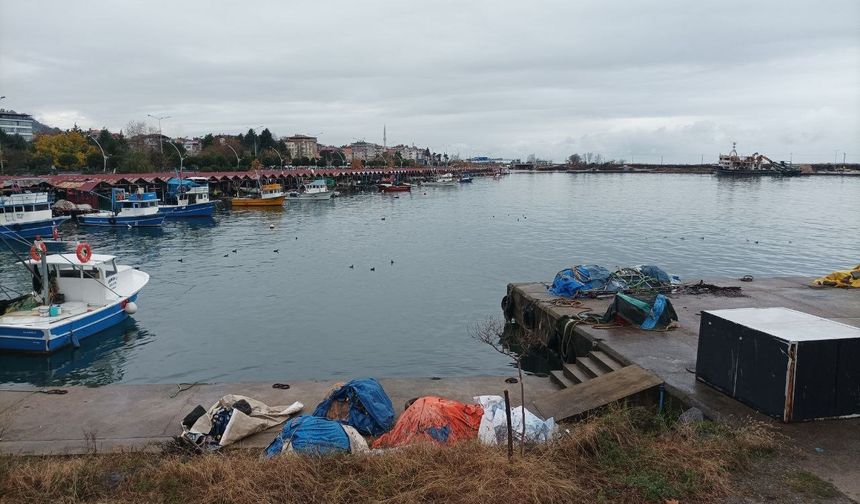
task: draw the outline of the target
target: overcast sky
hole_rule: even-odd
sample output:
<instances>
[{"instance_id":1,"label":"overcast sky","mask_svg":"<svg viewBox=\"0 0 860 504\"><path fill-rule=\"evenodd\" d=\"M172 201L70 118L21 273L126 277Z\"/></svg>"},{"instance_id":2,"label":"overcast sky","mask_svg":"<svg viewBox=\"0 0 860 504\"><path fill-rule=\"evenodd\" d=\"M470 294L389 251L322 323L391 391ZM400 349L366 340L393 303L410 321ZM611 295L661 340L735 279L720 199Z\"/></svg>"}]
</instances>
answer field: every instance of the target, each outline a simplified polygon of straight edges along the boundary
<instances>
[{"instance_id":1,"label":"overcast sky","mask_svg":"<svg viewBox=\"0 0 860 504\"><path fill-rule=\"evenodd\" d=\"M573 152L596 152L610 158L657 162L713 161L736 140L741 153L759 151L780 159L831 161L846 151L849 161L860 162L860 0L674 1L584 0L544 1L421 1L161 2L0 0L0 94L7 96L0 105L31 114L48 125L121 128L130 120L149 120L147 114L172 116L161 124L169 136L240 132L266 125L278 137L298 133L317 135L322 143L339 145L360 139L382 143L383 125L387 125L388 144L413 143L441 152L526 158L530 153L560 161Z\"/></svg>"}]
</instances>

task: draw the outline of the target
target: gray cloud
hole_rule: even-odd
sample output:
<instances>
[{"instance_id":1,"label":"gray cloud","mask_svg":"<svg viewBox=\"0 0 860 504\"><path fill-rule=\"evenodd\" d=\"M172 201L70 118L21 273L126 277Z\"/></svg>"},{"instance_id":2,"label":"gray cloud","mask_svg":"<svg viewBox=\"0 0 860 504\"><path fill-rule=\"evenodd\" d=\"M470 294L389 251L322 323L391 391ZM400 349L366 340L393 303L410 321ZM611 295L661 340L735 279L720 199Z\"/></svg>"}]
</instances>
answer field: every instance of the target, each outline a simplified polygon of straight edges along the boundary
<instances>
[{"instance_id":1,"label":"gray cloud","mask_svg":"<svg viewBox=\"0 0 860 504\"><path fill-rule=\"evenodd\" d=\"M767 152L775 157L805 161L833 159L834 150L847 151L850 159L860 162L860 3L853 0L803 1L640 2L600 1L257 2L247 6L231 2L18 2L2 0L0 4L0 92L8 97L2 105L34 114L38 119L61 126L121 128L129 119L144 120L147 113L171 115L164 132L174 135L243 131L265 125L279 135L322 132L322 142L342 145L357 137L380 142L383 123L388 125L389 143L415 143L466 155L485 154L524 157L531 153L560 160L575 151L598 151L609 157L666 162L712 160L736 139L743 150Z\"/></svg>"}]
</instances>

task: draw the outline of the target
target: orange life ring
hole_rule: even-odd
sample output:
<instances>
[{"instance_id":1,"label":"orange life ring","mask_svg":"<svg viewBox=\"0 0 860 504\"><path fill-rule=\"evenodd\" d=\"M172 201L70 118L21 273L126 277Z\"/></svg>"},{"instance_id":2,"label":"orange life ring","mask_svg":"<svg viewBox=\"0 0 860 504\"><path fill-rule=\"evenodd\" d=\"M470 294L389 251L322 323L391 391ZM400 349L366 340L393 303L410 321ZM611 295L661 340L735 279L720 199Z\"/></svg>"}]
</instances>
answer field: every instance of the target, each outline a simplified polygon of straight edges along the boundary
<instances>
[{"instance_id":1,"label":"orange life ring","mask_svg":"<svg viewBox=\"0 0 860 504\"><path fill-rule=\"evenodd\" d=\"M87 243L80 243L76 248L76 255L78 259L81 263L87 263L91 259L92 255L92 250L91 246Z\"/></svg>"},{"instance_id":2,"label":"orange life ring","mask_svg":"<svg viewBox=\"0 0 860 504\"><path fill-rule=\"evenodd\" d=\"M38 241L39 247L34 244L31 248L29 254L32 260L37 261L41 261L42 256L47 253L47 248L44 242Z\"/></svg>"}]
</instances>

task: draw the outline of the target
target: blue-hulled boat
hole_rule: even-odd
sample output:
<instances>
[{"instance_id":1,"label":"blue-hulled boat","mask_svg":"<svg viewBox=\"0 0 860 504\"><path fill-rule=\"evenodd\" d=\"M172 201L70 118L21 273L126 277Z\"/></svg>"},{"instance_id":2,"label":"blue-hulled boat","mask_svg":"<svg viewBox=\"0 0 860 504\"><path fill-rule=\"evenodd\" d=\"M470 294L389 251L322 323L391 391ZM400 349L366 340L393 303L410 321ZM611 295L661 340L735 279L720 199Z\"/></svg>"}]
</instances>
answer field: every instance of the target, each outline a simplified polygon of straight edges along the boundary
<instances>
[{"instance_id":1,"label":"blue-hulled boat","mask_svg":"<svg viewBox=\"0 0 860 504\"><path fill-rule=\"evenodd\" d=\"M51 236L55 228L71 218L67 216L53 217L47 193L41 192L39 193L23 193L6 196L0 196L0 234L5 238L30 238L40 235L46 237Z\"/></svg>"},{"instance_id":2,"label":"blue-hulled boat","mask_svg":"<svg viewBox=\"0 0 860 504\"><path fill-rule=\"evenodd\" d=\"M90 214L83 214L78 216L78 223L82 225L109 227L146 227L161 226L165 218L164 214L159 214L159 202L155 192L146 192L128 193L122 189L113 188L111 192L111 205L112 211L102 211Z\"/></svg>"},{"instance_id":3,"label":"blue-hulled boat","mask_svg":"<svg viewBox=\"0 0 860 504\"><path fill-rule=\"evenodd\" d=\"M472 183L473 179L473 177L468 173L463 173L459 180L460 184L465 183Z\"/></svg>"},{"instance_id":4,"label":"blue-hulled boat","mask_svg":"<svg viewBox=\"0 0 860 504\"><path fill-rule=\"evenodd\" d=\"M207 179L197 178L170 178L168 182L168 191L166 197L166 203L159 204L159 213L169 218L204 217L212 217L214 210L215 202L211 201Z\"/></svg>"},{"instance_id":5,"label":"blue-hulled boat","mask_svg":"<svg viewBox=\"0 0 860 504\"><path fill-rule=\"evenodd\" d=\"M80 246L78 254L60 254L46 255L38 261L31 259L24 262L34 275L33 289L42 292L3 302L0 312L0 350L48 353L69 345L78 346L83 339L120 323L136 312L139 292L149 281L149 274L126 265L117 265L115 256L86 253L80 253Z\"/></svg>"}]
</instances>

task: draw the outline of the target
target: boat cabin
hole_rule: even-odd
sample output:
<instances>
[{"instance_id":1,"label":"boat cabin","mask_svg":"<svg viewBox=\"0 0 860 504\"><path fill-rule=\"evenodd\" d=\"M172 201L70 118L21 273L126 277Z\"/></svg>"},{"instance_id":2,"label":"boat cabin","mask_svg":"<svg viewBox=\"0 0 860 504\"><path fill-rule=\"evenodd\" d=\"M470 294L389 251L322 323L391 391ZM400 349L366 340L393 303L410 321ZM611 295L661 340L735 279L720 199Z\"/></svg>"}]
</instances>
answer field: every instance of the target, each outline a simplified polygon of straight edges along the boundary
<instances>
[{"instance_id":1,"label":"boat cabin","mask_svg":"<svg viewBox=\"0 0 860 504\"><path fill-rule=\"evenodd\" d=\"M278 197L284 195L282 185L275 183L272 184L265 184L261 186L260 190L261 198L273 198Z\"/></svg>"},{"instance_id":2,"label":"boat cabin","mask_svg":"<svg viewBox=\"0 0 860 504\"><path fill-rule=\"evenodd\" d=\"M113 195L114 199L114 210L124 216L139 216L150 215L158 212L158 199L155 192L148 192L126 193L125 191L114 189Z\"/></svg>"},{"instance_id":3,"label":"boat cabin","mask_svg":"<svg viewBox=\"0 0 860 504\"><path fill-rule=\"evenodd\" d=\"M8 225L20 223L49 220L53 217L47 193L41 193L30 193L14 194L7 196L0 196L0 225Z\"/></svg>"},{"instance_id":4,"label":"boat cabin","mask_svg":"<svg viewBox=\"0 0 860 504\"><path fill-rule=\"evenodd\" d=\"M132 280L133 270L129 265L116 265L116 259L114 255L93 254L89 261L82 264L75 253L47 255L46 259L49 285L49 290L52 296L62 294L65 303L72 302L77 302L95 306L103 306L118 301L121 297L117 292L123 292ZM27 260L26 263L38 272L42 269L39 261Z\"/></svg>"},{"instance_id":5,"label":"boat cabin","mask_svg":"<svg viewBox=\"0 0 860 504\"><path fill-rule=\"evenodd\" d=\"M323 179L318 179L313 181L306 184L301 185L299 189L300 193L314 194L315 193L323 193L328 191L328 187L326 181Z\"/></svg>"}]
</instances>

